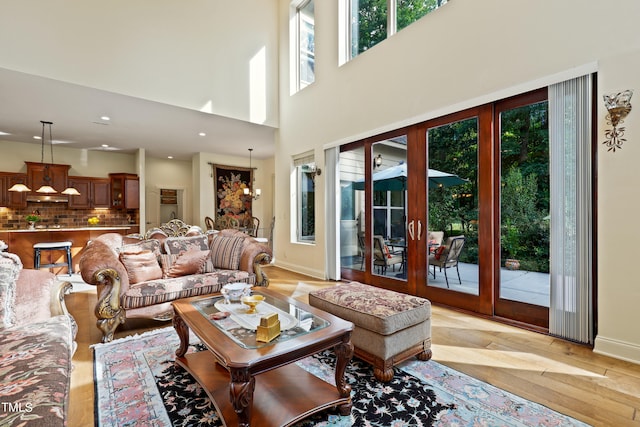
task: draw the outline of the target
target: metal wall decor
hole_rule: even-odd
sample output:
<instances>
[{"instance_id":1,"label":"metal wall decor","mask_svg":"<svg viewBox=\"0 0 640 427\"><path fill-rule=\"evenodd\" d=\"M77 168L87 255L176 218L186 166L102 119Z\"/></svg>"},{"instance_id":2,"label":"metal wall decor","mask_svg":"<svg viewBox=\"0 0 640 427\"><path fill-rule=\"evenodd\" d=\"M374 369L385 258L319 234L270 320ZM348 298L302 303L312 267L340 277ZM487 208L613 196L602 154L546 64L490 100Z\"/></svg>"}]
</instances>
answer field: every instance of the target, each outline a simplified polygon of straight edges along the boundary
<instances>
[{"instance_id":1,"label":"metal wall decor","mask_svg":"<svg viewBox=\"0 0 640 427\"><path fill-rule=\"evenodd\" d=\"M631 89L616 93L603 96L608 113L606 117L607 121L613 128L605 131L606 140L602 143L607 146L609 151L615 152L616 149L621 149L623 143L627 141L624 137L625 127L618 127L619 124L623 123L624 119L632 109L630 102L633 92Z\"/></svg>"}]
</instances>

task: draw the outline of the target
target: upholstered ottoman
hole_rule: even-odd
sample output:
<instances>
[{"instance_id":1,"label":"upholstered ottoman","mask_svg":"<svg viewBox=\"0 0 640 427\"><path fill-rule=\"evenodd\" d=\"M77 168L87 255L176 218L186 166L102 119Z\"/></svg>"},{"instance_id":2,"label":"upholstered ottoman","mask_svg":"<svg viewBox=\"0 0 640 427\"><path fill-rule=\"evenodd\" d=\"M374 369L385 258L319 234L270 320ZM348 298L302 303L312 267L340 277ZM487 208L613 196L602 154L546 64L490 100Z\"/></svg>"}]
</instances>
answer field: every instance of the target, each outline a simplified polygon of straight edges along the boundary
<instances>
[{"instance_id":1,"label":"upholstered ottoman","mask_svg":"<svg viewBox=\"0 0 640 427\"><path fill-rule=\"evenodd\" d=\"M357 356L373 365L375 378L384 382L390 381L394 376L393 366L413 356L417 356L419 360L429 360L431 356L431 303L426 299L379 288L356 282L351 283L309 292L309 304L315 307L354 323L354 330L352 334L352 341Z\"/></svg>"}]
</instances>

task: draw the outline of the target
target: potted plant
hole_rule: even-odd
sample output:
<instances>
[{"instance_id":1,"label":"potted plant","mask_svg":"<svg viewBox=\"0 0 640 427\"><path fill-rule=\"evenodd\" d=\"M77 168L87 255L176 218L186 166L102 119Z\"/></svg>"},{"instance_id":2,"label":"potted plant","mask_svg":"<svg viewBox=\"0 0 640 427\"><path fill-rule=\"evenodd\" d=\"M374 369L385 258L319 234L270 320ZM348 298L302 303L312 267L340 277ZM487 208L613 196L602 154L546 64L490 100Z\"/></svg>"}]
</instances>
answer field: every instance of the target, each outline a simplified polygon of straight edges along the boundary
<instances>
[{"instance_id":1,"label":"potted plant","mask_svg":"<svg viewBox=\"0 0 640 427\"><path fill-rule=\"evenodd\" d=\"M34 214L30 214L25 217L25 219L29 225L29 229L33 229L35 228L35 224L41 220L41 219L38 215Z\"/></svg>"},{"instance_id":2,"label":"potted plant","mask_svg":"<svg viewBox=\"0 0 640 427\"><path fill-rule=\"evenodd\" d=\"M518 270L520 267L518 256L521 249L519 229L508 221L507 222L501 244L507 256L505 263L505 268L512 270Z\"/></svg>"}]
</instances>

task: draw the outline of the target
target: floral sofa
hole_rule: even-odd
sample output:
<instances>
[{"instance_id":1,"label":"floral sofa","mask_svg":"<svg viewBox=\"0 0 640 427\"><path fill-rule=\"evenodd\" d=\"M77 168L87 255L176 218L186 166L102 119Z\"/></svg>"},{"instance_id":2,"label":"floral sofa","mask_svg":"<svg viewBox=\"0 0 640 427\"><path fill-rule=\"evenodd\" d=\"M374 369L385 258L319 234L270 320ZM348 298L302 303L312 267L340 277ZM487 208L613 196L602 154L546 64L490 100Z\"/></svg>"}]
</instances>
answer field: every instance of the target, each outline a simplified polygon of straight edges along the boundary
<instances>
[{"instance_id":1,"label":"floral sofa","mask_svg":"<svg viewBox=\"0 0 640 427\"><path fill-rule=\"evenodd\" d=\"M84 249L80 259L80 271L85 282L98 286L98 301L95 310L97 325L103 334L103 342L110 342L118 326L128 318L149 318L168 321L173 315L172 302L178 299L218 292L225 283L241 282L268 287L268 278L261 267L271 261L271 251L268 246L237 230L210 231L204 234L200 227L188 225L179 220L172 220L166 226L149 230L145 236L123 236L116 233L103 234L88 244Z\"/></svg>"},{"instance_id":2,"label":"floral sofa","mask_svg":"<svg viewBox=\"0 0 640 427\"><path fill-rule=\"evenodd\" d=\"M55 275L47 271L24 269L19 257L13 253L0 252L0 403L0 426L65 426L67 418L72 364L71 360L76 347L75 340L77 325L64 306L64 296L71 288L70 282L58 282Z\"/></svg>"}]
</instances>

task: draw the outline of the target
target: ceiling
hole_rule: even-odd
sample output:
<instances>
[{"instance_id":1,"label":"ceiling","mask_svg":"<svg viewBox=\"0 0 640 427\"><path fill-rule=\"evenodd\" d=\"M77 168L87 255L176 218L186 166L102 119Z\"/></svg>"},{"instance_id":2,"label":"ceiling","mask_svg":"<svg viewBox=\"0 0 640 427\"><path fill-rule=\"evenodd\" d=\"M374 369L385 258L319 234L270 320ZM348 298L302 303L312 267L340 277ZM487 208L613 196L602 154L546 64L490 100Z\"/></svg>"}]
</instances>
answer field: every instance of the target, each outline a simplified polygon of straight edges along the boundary
<instances>
[{"instance_id":1,"label":"ceiling","mask_svg":"<svg viewBox=\"0 0 640 427\"><path fill-rule=\"evenodd\" d=\"M252 157L257 158L273 157L275 149L274 136L275 129L234 119L95 89L0 68L0 141L8 141L41 144L33 137L42 133L42 121L53 121L52 132L54 143L73 148L131 153L140 148L145 149L147 156L159 158L172 157L179 160L190 160L194 154L201 152L249 157L248 149L253 147ZM45 133L45 142L49 141L48 126ZM108 121L100 118L105 115L111 117Z\"/></svg>"}]
</instances>

